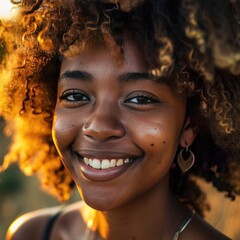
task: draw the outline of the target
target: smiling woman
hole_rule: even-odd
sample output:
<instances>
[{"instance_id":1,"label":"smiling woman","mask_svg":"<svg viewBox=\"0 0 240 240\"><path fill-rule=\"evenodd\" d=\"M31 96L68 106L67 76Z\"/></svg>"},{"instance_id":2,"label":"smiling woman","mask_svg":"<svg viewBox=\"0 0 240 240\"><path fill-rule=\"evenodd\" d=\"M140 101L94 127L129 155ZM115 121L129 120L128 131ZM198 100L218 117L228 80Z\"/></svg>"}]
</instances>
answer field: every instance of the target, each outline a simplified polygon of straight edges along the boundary
<instances>
[{"instance_id":1,"label":"smiling woman","mask_svg":"<svg viewBox=\"0 0 240 240\"><path fill-rule=\"evenodd\" d=\"M45 209L24 215L16 220L9 229L6 239L65 239L95 239L118 240L122 239L201 240L224 240L229 239L203 220L204 213L208 208L206 197L197 179L211 182L216 189L225 193L227 197L233 200L240 194L240 166L238 156L240 152L240 113L238 100L240 96L239 37L239 1L211 0L207 2L186 0L109 1L51 0L24 0L19 3L18 21L9 21L1 25L0 38L8 52L2 61L0 78L1 112L13 134L13 141L9 154L5 157L3 169L15 160L26 174L37 174L44 189L62 201L67 201L75 184L83 201L63 208Z\"/></svg>"},{"instance_id":2,"label":"smiling woman","mask_svg":"<svg viewBox=\"0 0 240 240\"><path fill-rule=\"evenodd\" d=\"M72 58L63 58L60 71L60 80L58 84L58 99L55 110L55 120L53 125L54 133L54 140L65 166L72 174L74 181L81 187L82 195L86 203L95 208L103 210L115 209L144 193L161 181L161 185L168 183L168 172L170 168L179 143L179 138L184 138L190 145L193 140L192 128L182 132L185 115L186 98L176 93L165 83L147 75L148 65L139 47L132 41L132 37L127 34L123 36L124 42L123 46L124 60L118 65L104 44L100 43L82 52L79 56ZM80 70L85 74L69 74L70 72ZM161 187L157 191L161 193Z\"/></svg>"}]
</instances>

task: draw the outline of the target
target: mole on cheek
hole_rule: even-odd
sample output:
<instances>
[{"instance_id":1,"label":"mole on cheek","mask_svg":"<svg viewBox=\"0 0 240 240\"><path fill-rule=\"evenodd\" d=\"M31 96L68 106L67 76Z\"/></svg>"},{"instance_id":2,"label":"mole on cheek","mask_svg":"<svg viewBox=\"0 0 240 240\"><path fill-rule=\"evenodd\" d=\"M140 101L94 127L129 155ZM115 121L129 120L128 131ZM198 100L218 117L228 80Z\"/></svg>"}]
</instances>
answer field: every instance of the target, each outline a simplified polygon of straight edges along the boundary
<instances>
[{"instance_id":1,"label":"mole on cheek","mask_svg":"<svg viewBox=\"0 0 240 240\"><path fill-rule=\"evenodd\" d=\"M164 140L163 143L164 144L167 142Z\"/></svg>"},{"instance_id":2,"label":"mole on cheek","mask_svg":"<svg viewBox=\"0 0 240 240\"><path fill-rule=\"evenodd\" d=\"M153 147L154 145L155 144L151 143L150 146Z\"/></svg>"}]
</instances>

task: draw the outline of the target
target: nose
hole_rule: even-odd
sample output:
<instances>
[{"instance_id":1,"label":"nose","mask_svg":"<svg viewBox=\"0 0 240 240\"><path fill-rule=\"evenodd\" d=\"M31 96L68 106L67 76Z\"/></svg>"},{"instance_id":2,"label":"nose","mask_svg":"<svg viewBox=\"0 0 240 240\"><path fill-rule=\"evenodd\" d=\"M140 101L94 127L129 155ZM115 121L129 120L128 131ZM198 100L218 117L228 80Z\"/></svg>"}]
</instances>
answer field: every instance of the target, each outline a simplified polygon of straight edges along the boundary
<instances>
[{"instance_id":1,"label":"nose","mask_svg":"<svg viewBox=\"0 0 240 240\"><path fill-rule=\"evenodd\" d=\"M123 125L121 122L120 115L118 111L116 111L116 108L110 108L107 106L104 107L96 108L85 121L83 127L83 132L84 136L94 141L99 142L104 142L110 140L115 140L120 138L124 136L125 134L125 130Z\"/></svg>"}]
</instances>

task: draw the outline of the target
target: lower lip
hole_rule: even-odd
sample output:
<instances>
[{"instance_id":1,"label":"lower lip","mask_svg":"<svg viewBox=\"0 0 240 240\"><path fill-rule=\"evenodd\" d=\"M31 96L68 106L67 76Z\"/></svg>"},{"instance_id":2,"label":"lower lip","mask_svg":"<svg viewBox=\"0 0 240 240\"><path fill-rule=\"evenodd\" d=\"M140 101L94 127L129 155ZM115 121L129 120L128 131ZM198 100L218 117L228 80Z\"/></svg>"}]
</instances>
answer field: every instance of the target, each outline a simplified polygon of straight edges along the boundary
<instances>
[{"instance_id":1,"label":"lower lip","mask_svg":"<svg viewBox=\"0 0 240 240\"><path fill-rule=\"evenodd\" d=\"M128 163L121 166L113 167L106 169L97 169L90 167L92 166L87 165L80 160L79 162L80 164L80 169L84 177L92 181L109 181L119 176L129 169L132 164Z\"/></svg>"}]
</instances>

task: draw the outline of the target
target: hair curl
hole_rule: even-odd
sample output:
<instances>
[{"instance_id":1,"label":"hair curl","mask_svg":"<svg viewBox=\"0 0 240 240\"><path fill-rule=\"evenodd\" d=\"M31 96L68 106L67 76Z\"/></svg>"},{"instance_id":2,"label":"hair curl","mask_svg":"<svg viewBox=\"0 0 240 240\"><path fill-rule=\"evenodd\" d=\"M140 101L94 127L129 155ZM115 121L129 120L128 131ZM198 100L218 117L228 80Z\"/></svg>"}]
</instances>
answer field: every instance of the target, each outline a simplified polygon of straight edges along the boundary
<instances>
[{"instance_id":1,"label":"hair curl","mask_svg":"<svg viewBox=\"0 0 240 240\"><path fill-rule=\"evenodd\" d=\"M69 198L73 185L72 180L62 165L52 140L51 130L56 98L57 85L61 56L74 56L96 41L101 41L105 42L113 56L120 61L123 54L122 46L123 42L122 34L126 26L135 40L141 44L148 62L151 67L151 74L158 78L165 78L174 89L188 96L187 113L191 119L191 125L197 129L198 133L196 139L191 147L196 156L196 163L189 173L182 175L175 163L172 167L170 183L172 190L183 202L201 213L208 207L204 194L196 181L196 176L212 183L220 191L225 192L227 196L233 199L240 194L240 117L240 0L210 0L206 1L196 0L104 0L100 1L86 0L23 0L18 4L20 9L18 16L10 21L0 20L0 51L1 55L0 78L0 113L7 121L7 132L13 135L13 140L10 150L3 163L2 169L6 168L11 162L17 162L24 173L30 175L36 173L39 177L43 189L64 201Z\"/></svg>"}]
</instances>

